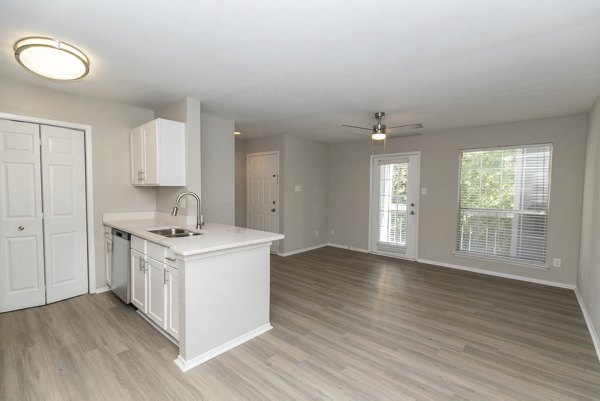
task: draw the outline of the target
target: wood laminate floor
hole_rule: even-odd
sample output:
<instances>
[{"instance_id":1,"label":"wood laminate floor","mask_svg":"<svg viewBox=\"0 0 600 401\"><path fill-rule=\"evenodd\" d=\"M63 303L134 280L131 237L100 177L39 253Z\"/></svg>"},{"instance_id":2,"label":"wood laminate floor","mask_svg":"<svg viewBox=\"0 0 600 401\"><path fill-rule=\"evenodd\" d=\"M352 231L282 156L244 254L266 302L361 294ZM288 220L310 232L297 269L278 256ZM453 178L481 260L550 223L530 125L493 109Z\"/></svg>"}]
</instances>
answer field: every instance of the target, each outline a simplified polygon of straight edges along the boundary
<instances>
[{"instance_id":1,"label":"wood laminate floor","mask_svg":"<svg viewBox=\"0 0 600 401\"><path fill-rule=\"evenodd\" d=\"M272 257L271 313L274 329L184 374L174 364L177 348L111 293L79 297L38 308L0 314L0 400L294 400L313 399L336 400L600 400L600 365L573 291L417 264L333 248L325 248L291 257Z\"/></svg>"}]
</instances>

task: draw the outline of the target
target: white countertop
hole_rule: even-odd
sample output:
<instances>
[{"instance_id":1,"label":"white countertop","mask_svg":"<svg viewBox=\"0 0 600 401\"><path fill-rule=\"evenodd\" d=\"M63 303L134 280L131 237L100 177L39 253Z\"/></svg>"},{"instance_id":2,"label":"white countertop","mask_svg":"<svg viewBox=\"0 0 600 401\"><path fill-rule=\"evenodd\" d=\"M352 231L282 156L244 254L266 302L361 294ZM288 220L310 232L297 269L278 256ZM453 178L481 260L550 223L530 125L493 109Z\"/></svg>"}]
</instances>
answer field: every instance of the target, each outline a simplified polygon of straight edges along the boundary
<instances>
[{"instance_id":1,"label":"white countertop","mask_svg":"<svg viewBox=\"0 0 600 401\"><path fill-rule=\"evenodd\" d=\"M114 220L104 220L104 225L124 231L143 239L169 247L174 253L184 256L204 253L279 240L285 238L282 234L260 231L215 223L208 223L200 230L195 230L195 225L174 225L163 219L156 217L150 218ZM201 235L179 238L170 238L148 232L149 229L169 228L172 227L184 228L201 233Z\"/></svg>"}]
</instances>

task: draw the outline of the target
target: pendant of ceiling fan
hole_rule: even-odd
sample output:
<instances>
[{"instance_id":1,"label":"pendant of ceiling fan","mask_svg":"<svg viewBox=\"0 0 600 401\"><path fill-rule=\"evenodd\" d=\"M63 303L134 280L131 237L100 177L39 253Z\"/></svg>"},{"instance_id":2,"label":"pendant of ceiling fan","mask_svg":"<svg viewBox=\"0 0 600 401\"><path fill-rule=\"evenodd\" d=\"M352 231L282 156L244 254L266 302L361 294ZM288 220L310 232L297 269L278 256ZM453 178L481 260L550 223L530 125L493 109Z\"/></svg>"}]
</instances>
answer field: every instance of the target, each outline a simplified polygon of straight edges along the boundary
<instances>
[{"instance_id":1,"label":"pendant of ceiling fan","mask_svg":"<svg viewBox=\"0 0 600 401\"><path fill-rule=\"evenodd\" d=\"M371 127L373 128L369 128L343 124L342 126L346 127L359 129L371 131L371 139L377 141L386 139L389 132L394 129L404 128L405 129L416 129L423 128L423 125L419 123L410 124L387 127L381 122L385 116L385 112L376 112L374 115L378 122Z\"/></svg>"}]
</instances>

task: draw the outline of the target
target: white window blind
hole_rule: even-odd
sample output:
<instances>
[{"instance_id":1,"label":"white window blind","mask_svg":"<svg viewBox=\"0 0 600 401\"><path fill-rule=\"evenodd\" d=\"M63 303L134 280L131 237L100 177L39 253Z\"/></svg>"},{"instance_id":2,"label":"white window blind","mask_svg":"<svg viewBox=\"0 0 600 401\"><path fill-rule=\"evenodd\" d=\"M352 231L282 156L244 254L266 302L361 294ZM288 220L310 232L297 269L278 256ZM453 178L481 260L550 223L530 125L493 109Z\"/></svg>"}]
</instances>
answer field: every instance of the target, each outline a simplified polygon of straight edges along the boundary
<instances>
[{"instance_id":1,"label":"white window blind","mask_svg":"<svg viewBox=\"0 0 600 401\"><path fill-rule=\"evenodd\" d=\"M551 144L521 146L460 151L459 211L456 252L477 256L504 259L533 264L545 264L547 235L552 148Z\"/></svg>"}]
</instances>

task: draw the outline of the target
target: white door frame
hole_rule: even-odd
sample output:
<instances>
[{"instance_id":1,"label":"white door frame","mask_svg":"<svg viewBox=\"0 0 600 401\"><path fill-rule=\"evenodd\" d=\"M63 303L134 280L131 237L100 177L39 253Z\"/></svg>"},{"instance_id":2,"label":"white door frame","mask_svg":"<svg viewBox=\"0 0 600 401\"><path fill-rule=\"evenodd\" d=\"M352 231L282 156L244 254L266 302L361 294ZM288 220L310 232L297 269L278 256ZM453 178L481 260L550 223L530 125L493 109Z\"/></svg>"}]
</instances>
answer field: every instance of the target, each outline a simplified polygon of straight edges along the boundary
<instances>
[{"instance_id":1,"label":"white door frame","mask_svg":"<svg viewBox=\"0 0 600 401\"><path fill-rule=\"evenodd\" d=\"M255 156L270 155L277 155L277 174L278 196L278 203L276 208L277 228L277 233L280 233L281 229L280 210L281 205L282 201L281 196L281 191L280 184L281 186L280 163L280 152L277 150L273 151L261 152L250 153L246 154L246 228L249 224L248 199L248 163L249 157ZM276 240L274 245L276 254L279 254L279 245L280 241Z\"/></svg>"},{"instance_id":2,"label":"white door frame","mask_svg":"<svg viewBox=\"0 0 600 401\"><path fill-rule=\"evenodd\" d=\"M368 249L369 253L377 254L396 258L407 259L400 255L391 253L379 252L372 249L372 216L374 199L373 186L373 167L375 158L388 157L392 158L397 157L417 156L418 160L416 171L416 176L415 181L417 182L416 195L417 203L415 223L415 240L414 258L408 260L418 260L419 240L420 204L420 195L421 191L420 178L421 151L414 151L412 152L407 152L387 154L371 155L370 160L369 194L369 216L368 239Z\"/></svg>"},{"instance_id":3,"label":"white door frame","mask_svg":"<svg viewBox=\"0 0 600 401\"><path fill-rule=\"evenodd\" d=\"M0 119L54 126L79 130L84 132L86 179L86 210L87 232L87 245L88 255L87 259L88 265L88 293L92 294L96 292L95 240L94 231L93 185L92 162L92 126L41 118L31 117L5 113L0 112Z\"/></svg>"}]
</instances>

